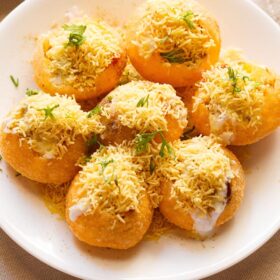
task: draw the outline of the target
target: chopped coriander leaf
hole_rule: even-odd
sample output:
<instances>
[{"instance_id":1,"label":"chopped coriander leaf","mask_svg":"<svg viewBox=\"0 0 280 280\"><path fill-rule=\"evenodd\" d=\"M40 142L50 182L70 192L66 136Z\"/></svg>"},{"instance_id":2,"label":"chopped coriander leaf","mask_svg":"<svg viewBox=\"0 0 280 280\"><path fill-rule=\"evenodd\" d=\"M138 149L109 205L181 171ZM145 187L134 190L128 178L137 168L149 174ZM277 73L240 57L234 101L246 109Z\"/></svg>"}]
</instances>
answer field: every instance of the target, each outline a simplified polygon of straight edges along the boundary
<instances>
[{"instance_id":1,"label":"chopped coriander leaf","mask_svg":"<svg viewBox=\"0 0 280 280\"><path fill-rule=\"evenodd\" d=\"M74 46L79 46L84 42L85 38L83 35L87 27L88 26L82 25L64 25L63 27L65 30L70 32L69 37L69 41L67 45Z\"/></svg>"},{"instance_id":2,"label":"chopped coriander leaf","mask_svg":"<svg viewBox=\"0 0 280 280\"><path fill-rule=\"evenodd\" d=\"M187 59L185 57L185 53L183 49L175 49L173 50L168 52L162 53L160 53L160 56L167 60L168 62L173 63L177 63L181 64L187 61Z\"/></svg>"},{"instance_id":3,"label":"chopped coriander leaf","mask_svg":"<svg viewBox=\"0 0 280 280\"><path fill-rule=\"evenodd\" d=\"M148 107L149 101L148 102L149 98L149 93L147 96L140 99L137 104L137 107L144 107L144 106Z\"/></svg>"},{"instance_id":4,"label":"chopped coriander leaf","mask_svg":"<svg viewBox=\"0 0 280 280\"><path fill-rule=\"evenodd\" d=\"M232 69L234 68L228 67L228 75L230 79L234 82L238 79L237 78L235 71Z\"/></svg>"},{"instance_id":5,"label":"chopped coriander leaf","mask_svg":"<svg viewBox=\"0 0 280 280\"><path fill-rule=\"evenodd\" d=\"M2 156L0 154L0 162L2 160Z\"/></svg>"},{"instance_id":6,"label":"chopped coriander leaf","mask_svg":"<svg viewBox=\"0 0 280 280\"><path fill-rule=\"evenodd\" d=\"M165 155L164 149L165 150L166 148L169 155L173 154L173 151L170 145L166 140L164 137L162 132L159 132L159 133L161 137L162 143L159 154L160 154L161 157L164 157Z\"/></svg>"},{"instance_id":7,"label":"chopped coriander leaf","mask_svg":"<svg viewBox=\"0 0 280 280\"><path fill-rule=\"evenodd\" d=\"M105 160L98 163L99 164L101 165L102 170L102 174L103 174L106 168L109 164L114 162L114 160L112 159L110 160Z\"/></svg>"},{"instance_id":8,"label":"chopped coriander leaf","mask_svg":"<svg viewBox=\"0 0 280 280\"><path fill-rule=\"evenodd\" d=\"M156 132L148 133L138 134L136 137L136 153L139 154L146 151L148 147L148 143L152 141L154 138L159 132L160 131L154 131Z\"/></svg>"},{"instance_id":9,"label":"chopped coriander leaf","mask_svg":"<svg viewBox=\"0 0 280 280\"><path fill-rule=\"evenodd\" d=\"M48 118L54 119L53 111L60 106L59 105L58 103L57 105L56 105L52 107L47 106L46 108L40 109L38 110L43 111L44 111L45 115L45 119L43 120L46 120Z\"/></svg>"},{"instance_id":10,"label":"chopped coriander leaf","mask_svg":"<svg viewBox=\"0 0 280 280\"><path fill-rule=\"evenodd\" d=\"M18 88L19 84L19 79L18 78L14 78L11 74L10 77L10 78L15 87Z\"/></svg>"},{"instance_id":11,"label":"chopped coriander leaf","mask_svg":"<svg viewBox=\"0 0 280 280\"><path fill-rule=\"evenodd\" d=\"M243 76L243 78L242 78L244 82L249 81L251 79L247 76Z\"/></svg>"},{"instance_id":12,"label":"chopped coriander leaf","mask_svg":"<svg viewBox=\"0 0 280 280\"><path fill-rule=\"evenodd\" d=\"M100 114L101 112L101 107L98 105L90 111L88 113L87 117L89 118L93 116L94 115Z\"/></svg>"},{"instance_id":13,"label":"chopped coriander leaf","mask_svg":"<svg viewBox=\"0 0 280 280\"><path fill-rule=\"evenodd\" d=\"M239 92L242 90L238 87L237 86L238 79L238 75L237 71L235 71L230 67L228 67L228 74L229 78L232 82L233 92Z\"/></svg>"},{"instance_id":14,"label":"chopped coriander leaf","mask_svg":"<svg viewBox=\"0 0 280 280\"><path fill-rule=\"evenodd\" d=\"M164 151L166 148L169 155L173 153L173 151L171 147L164 137L164 136L161 130L150 133L148 133L138 134L136 137L136 153L139 154L144 152L147 151L148 145L155 137L158 133L160 135L162 143L159 154L160 154L161 157L164 157L165 154Z\"/></svg>"},{"instance_id":15,"label":"chopped coriander leaf","mask_svg":"<svg viewBox=\"0 0 280 280\"><path fill-rule=\"evenodd\" d=\"M186 23L190 29L194 29L195 27L193 20L194 16L194 13L191 11L187 11L183 16L182 18Z\"/></svg>"},{"instance_id":16,"label":"chopped coriander leaf","mask_svg":"<svg viewBox=\"0 0 280 280\"><path fill-rule=\"evenodd\" d=\"M27 96L31 96L39 94L39 91L37 90L27 88L26 90L26 94Z\"/></svg>"}]
</instances>

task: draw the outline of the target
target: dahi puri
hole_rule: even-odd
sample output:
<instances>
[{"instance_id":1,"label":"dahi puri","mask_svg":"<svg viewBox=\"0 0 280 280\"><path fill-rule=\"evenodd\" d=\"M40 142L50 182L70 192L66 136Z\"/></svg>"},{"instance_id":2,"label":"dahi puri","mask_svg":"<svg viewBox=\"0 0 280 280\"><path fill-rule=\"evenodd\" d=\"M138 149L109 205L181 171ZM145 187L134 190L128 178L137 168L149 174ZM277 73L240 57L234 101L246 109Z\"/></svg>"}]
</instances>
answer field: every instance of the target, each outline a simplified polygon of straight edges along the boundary
<instances>
[{"instance_id":1,"label":"dahi puri","mask_svg":"<svg viewBox=\"0 0 280 280\"><path fill-rule=\"evenodd\" d=\"M192 109L189 111L192 122L200 133L204 135L208 135L212 134L219 137L222 142L227 145L245 145L254 143L263 138L275 130L280 124L280 77L268 69L242 60L236 59L218 63L209 70L203 73L203 79L198 83L196 92L192 102Z\"/></svg>"},{"instance_id":2,"label":"dahi puri","mask_svg":"<svg viewBox=\"0 0 280 280\"><path fill-rule=\"evenodd\" d=\"M158 168L162 176L162 200L160 204L160 211L169 221L182 228L195 233L204 238L212 234L214 229L223 224L232 218L238 209L243 198L244 186L244 174L241 165L237 159L230 151L216 143L210 137L198 137L185 141L176 141L172 146L175 155L168 158L163 158Z\"/></svg>"},{"instance_id":3,"label":"dahi puri","mask_svg":"<svg viewBox=\"0 0 280 280\"><path fill-rule=\"evenodd\" d=\"M88 118L86 113L82 111L73 98L58 95L52 96L42 93L35 92L35 95L24 98L16 108L4 120L1 126L0 135L0 150L3 157L14 169L22 175L32 180L43 183L61 184L70 180L75 176L79 169L76 165L77 161L83 156L86 151L86 139L92 133L98 133L104 130L99 120L98 116Z\"/></svg>"},{"instance_id":4,"label":"dahi puri","mask_svg":"<svg viewBox=\"0 0 280 280\"><path fill-rule=\"evenodd\" d=\"M182 87L192 85L201 78L201 73L207 69L218 60L220 51L220 34L218 25L215 19L211 16L207 10L195 1L189 0L147 0L133 17L127 29L127 35L128 55L132 63L140 74L146 79L151 81L170 84L176 87Z\"/></svg>"},{"instance_id":5,"label":"dahi puri","mask_svg":"<svg viewBox=\"0 0 280 280\"><path fill-rule=\"evenodd\" d=\"M120 34L106 23L98 21L94 21L86 17L74 20L65 25L56 28L41 36L38 43L33 62L36 82L41 89L49 93L53 94L57 93L66 95L75 96L76 100L85 100L95 98L113 89L118 83L126 63L126 55Z\"/></svg>"},{"instance_id":6,"label":"dahi puri","mask_svg":"<svg viewBox=\"0 0 280 280\"><path fill-rule=\"evenodd\" d=\"M80 240L91 245L99 247L105 247L117 249L127 249L136 245L143 237L150 225L152 218L153 212L151 204L144 187L145 183L141 173L142 166L135 156L133 148L122 145L117 147L111 146L103 147L93 154L89 162L83 168L75 178L72 183L67 196L66 209L66 220L75 236Z\"/></svg>"},{"instance_id":7,"label":"dahi puri","mask_svg":"<svg viewBox=\"0 0 280 280\"><path fill-rule=\"evenodd\" d=\"M141 133L149 133L157 131L161 131L167 141L172 141L180 138L184 129L187 125L187 111L180 97L176 96L176 92L171 85L154 83L147 81L134 81L118 87L105 97L100 104L100 114L104 124L108 128L105 132L101 134L101 141L106 144L122 143L125 140L131 140L135 138L136 134Z\"/></svg>"}]
</instances>

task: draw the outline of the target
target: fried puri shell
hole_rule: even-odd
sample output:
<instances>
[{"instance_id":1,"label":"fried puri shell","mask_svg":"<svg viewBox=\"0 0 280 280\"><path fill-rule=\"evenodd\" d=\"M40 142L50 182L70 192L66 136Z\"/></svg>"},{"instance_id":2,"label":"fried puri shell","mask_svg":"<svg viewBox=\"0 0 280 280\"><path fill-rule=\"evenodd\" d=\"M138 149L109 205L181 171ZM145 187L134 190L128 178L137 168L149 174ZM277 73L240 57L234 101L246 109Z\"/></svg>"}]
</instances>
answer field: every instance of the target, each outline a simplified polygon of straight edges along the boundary
<instances>
[{"instance_id":1,"label":"fried puri shell","mask_svg":"<svg viewBox=\"0 0 280 280\"><path fill-rule=\"evenodd\" d=\"M19 136L15 134L7 134L1 131L0 140L0 150L3 157L15 170L25 177L38 182L48 184L61 184L69 181L76 175L80 168L76 164L79 159L85 152L86 147L85 142L82 137L77 137L75 143L69 146L68 150L61 159L48 159L44 158L39 154L30 149L30 148L26 141L21 141Z\"/></svg>"},{"instance_id":2,"label":"fried puri shell","mask_svg":"<svg viewBox=\"0 0 280 280\"><path fill-rule=\"evenodd\" d=\"M234 136L230 143L232 145L246 145L255 143L272 133L280 124L280 77L278 76L273 87L268 88L264 93L264 103L262 107L261 118L261 123L256 129L253 127L248 127L244 128L240 123L236 123L235 125L231 127L231 133L232 131ZM202 134L208 136L212 133L210 124L209 111L205 103L200 103L195 111L189 110L190 119L195 126L198 131ZM195 101L191 101L192 104ZM198 94L196 92L196 97ZM190 104L190 101L187 102Z\"/></svg>"},{"instance_id":3,"label":"fried puri shell","mask_svg":"<svg viewBox=\"0 0 280 280\"><path fill-rule=\"evenodd\" d=\"M225 148L223 148L225 155L232 160L231 166L235 176L230 183L230 195L228 199L227 204L224 210L221 214L216 223L215 228L223 224L233 218L237 211L243 199L245 184L245 178L243 170L241 164L232 152ZM162 192L163 198L160 204L160 210L163 215L172 223L186 230L190 231L194 230L194 222L190 214L186 213L182 208L178 208L178 206L175 199L171 197L172 182L169 182L162 185Z\"/></svg>"},{"instance_id":4,"label":"fried puri shell","mask_svg":"<svg viewBox=\"0 0 280 280\"><path fill-rule=\"evenodd\" d=\"M116 217L108 213L101 212L97 210L92 214L79 216L75 221L71 221L69 217L69 208L75 204L75 200L81 198L78 193L79 185L79 173L73 181L67 196L66 207L66 220L73 234L81 241L93 246L117 249L127 249L132 247L139 243L148 229L152 221L153 211L148 197L145 192L140 200L139 208L139 212L131 211L125 213L125 224L119 221L115 222Z\"/></svg>"},{"instance_id":5,"label":"fried puri shell","mask_svg":"<svg viewBox=\"0 0 280 280\"><path fill-rule=\"evenodd\" d=\"M216 21L203 6L193 1L187 0L193 4L193 13L203 14L203 26L215 43L215 46L209 48L206 57L202 59L202 61L191 67L183 64L175 63L167 63L160 55L160 53L155 51L149 58L145 58L140 55L139 47L133 44L132 42L137 39L137 21L132 22L128 29L127 38L127 49L128 55L133 65L144 78L151 81L170 84L175 87L183 87L192 85L196 82L201 79L202 72L210 68L210 66L217 62L219 57L221 47L221 43L219 27Z\"/></svg>"},{"instance_id":6,"label":"fried puri shell","mask_svg":"<svg viewBox=\"0 0 280 280\"><path fill-rule=\"evenodd\" d=\"M82 90L79 90L71 86L63 84L59 85L52 82L52 78L50 70L51 65L49 60L44 54L43 42L39 41L34 57L33 61L34 75L35 80L38 86L44 91L49 93L53 95L57 93L64 95L74 96L79 101L97 98L99 96L106 93L110 92L113 88L117 86L122 73L127 61L126 54L124 50L119 58L115 58L112 62L102 73L97 76L96 80L96 84L94 88L90 88Z\"/></svg>"}]
</instances>

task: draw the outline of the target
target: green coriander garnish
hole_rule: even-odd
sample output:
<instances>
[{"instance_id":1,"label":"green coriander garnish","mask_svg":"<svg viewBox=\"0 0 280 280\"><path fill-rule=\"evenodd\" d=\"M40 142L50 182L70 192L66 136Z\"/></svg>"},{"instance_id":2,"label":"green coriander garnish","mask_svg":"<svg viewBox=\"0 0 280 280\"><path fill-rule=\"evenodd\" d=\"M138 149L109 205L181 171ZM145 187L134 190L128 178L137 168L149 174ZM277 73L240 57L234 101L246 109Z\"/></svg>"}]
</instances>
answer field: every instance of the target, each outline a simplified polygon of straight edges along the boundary
<instances>
[{"instance_id":1,"label":"green coriander garnish","mask_svg":"<svg viewBox=\"0 0 280 280\"><path fill-rule=\"evenodd\" d=\"M53 111L60 106L59 105L59 104L55 105L53 107L47 106L46 108L40 109L38 110L43 111L44 111L45 115L45 119L43 120L46 120L48 118L53 119L55 118L53 114Z\"/></svg>"},{"instance_id":2,"label":"green coriander garnish","mask_svg":"<svg viewBox=\"0 0 280 280\"><path fill-rule=\"evenodd\" d=\"M162 53L160 53L161 57L162 57L168 61L168 62L173 63L177 63L181 64L187 61L187 59L185 57L185 53L183 49L175 49L173 50L168 52Z\"/></svg>"},{"instance_id":3,"label":"green coriander garnish","mask_svg":"<svg viewBox=\"0 0 280 280\"><path fill-rule=\"evenodd\" d=\"M14 78L13 75L10 75L10 78L15 87L18 88L19 84L19 79L18 78Z\"/></svg>"},{"instance_id":4,"label":"green coriander garnish","mask_svg":"<svg viewBox=\"0 0 280 280\"><path fill-rule=\"evenodd\" d=\"M159 154L162 157L166 156L165 155L165 148L170 156L173 152L173 151L170 145L164 137L162 132L160 131L159 133L161 137L162 143Z\"/></svg>"},{"instance_id":5,"label":"green coriander garnish","mask_svg":"<svg viewBox=\"0 0 280 280\"><path fill-rule=\"evenodd\" d=\"M0 154L0 162L2 160L2 156Z\"/></svg>"},{"instance_id":6,"label":"green coriander garnish","mask_svg":"<svg viewBox=\"0 0 280 280\"><path fill-rule=\"evenodd\" d=\"M101 112L101 107L98 105L90 111L88 113L87 117L89 118L93 116L94 115L100 114Z\"/></svg>"},{"instance_id":7,"label":"green coriander garnish","mask_svg":"<svg viewBox=\"0 0 280 280\"><path fill-rule=\"evenodd\" d=\"M102 174L103 174L105 170L108 165L114 162L114 160L113 159L107 160L109 159L102 161L97 164L100 164L102 169Z\"/></svg>"},{"instance_id":8,"label":"green coriander garnish","mask_svg":"<svg viewBox=\"0 0 280 280\"><path fill-rule=\"evenodd\" d=\"M38 95L39 93L39 91L37 90L27 88L26 91L26 95L29 96Z\"/></svg>"},{"instance_id":9,"label":"green coriander garnish","mask_svg":"<svg viewBox=\"0 0 280 280\"><path fill-rule=\"evenodd\" d=\"M159 134L161 138L162 143L159 154L160 154L161 157L164 157L165 153L164 152L165 148L167 150L168 154L172 154L173 152L172 148L171 147L165 138L161 130L150 133L148 133L138 134L136 137L136 153L139 154L143 153L143 152L147 151L148 145L155 137L155 136Z\"/></svg>"},{"instance_id":10,"label":"green coriander garnish","mask_svg":"<svg viewBox=\"0 0 280 280\"><path fill-rule=\"evenodd\" d=\"M228 74L229 78L232 82L233 92L239 92L242 90L238 87L237 86L238 79L238 75L237 71L235 71L232 69L234 68L228 67Z\"/></svg>"},{"instance_id":11,"label":"green coriander garnish","mask_svg":"<svg viewBox=\"0 0 280 280\"><path fill-rule=\"evenodd\" d=\"M191 11L187 11L182 17L182 18L186 23L190 29L194 29L195 27L193 20L194 16L194 13Z\"/></svg>"},{"instance_id":12,"label":"green coriander garnish","mask_svg":"<svg viewBox=\"0 0 280 280\"><path fill-rule=\"evenodd\" d=\"M137 104L137 107L144 107L144 106L148 107L149 101L149 93L147 96L140 99Z\"/></svg>"},{"instance_id":13,"label":"green coriander garnish","mask_svg":"<svg viewBox=\"0 0 280 280\"><path fill-rule=\"evenodd\" d=\"M154 131L156 132L148 133L138 134L136 137L136 153L139 154L146 151L148 147L148 143L150 143L159 132L160 131Z\"/></svg>"},{"instance_id":14,"label":"green coriander garnish","mask_svg":"<svg viewBox=\"0 0 280 280\"><path fill-rule=\"evenodd\" d=\"M85 40L85 36L83 35L87 27L88 26L82 25L65 25L63 26L64 30L65 30L70 32L69 37L69 41L67 45L73 46L77 46L77 47L81 45L84 41Z\"/></svg>"}]
</instances>

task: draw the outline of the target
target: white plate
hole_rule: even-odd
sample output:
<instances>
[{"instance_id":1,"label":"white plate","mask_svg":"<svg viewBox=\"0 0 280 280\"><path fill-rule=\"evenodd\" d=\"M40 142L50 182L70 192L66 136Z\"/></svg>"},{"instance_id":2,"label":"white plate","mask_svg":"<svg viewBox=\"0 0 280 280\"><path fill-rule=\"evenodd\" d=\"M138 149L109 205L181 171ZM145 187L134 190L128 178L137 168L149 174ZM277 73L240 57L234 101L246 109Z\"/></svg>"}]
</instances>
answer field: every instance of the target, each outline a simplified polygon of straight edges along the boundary
<instances>
[{"instance_id":1,"label":"white plate","mask_svg":"<svg viewBox=\"0 0 280 280\"><path fill-rule=\"evenodd\" d=\"M20 177L15 177L15 172L1 162L2 173L0 173L0 224L4 231L16 242L35 257L60 270L75 276L88 279L191 279L205 277L227 268L252 253L271 237L280 228L280 175L279 171L280 159L280 130L259 143L250 147L250 158L245 164L250 171L247 175L247 186L244 202L235 219L223 228L219 235L213 239L203 243L191 240L166 237L161 238L159 242L145 241L135 248L124 252L91 248L76 241L72 236L65 223L50 214L30 181ZM27 0L8 16L0 25L0 117L6 114L17 101L23 97L25 88L35 86L32 77L32 69L30 63L34 46L33 36L45 31L57 20L62 20L65 12L74 5L90 14L107 12L111 19L125 20L134 8L137 1L125 0ZM280 72L280 33L279 26L248 0L202 0L201 2L209 8L217 18L221 27L224 47L231 46L242 48L249 57ZM10 73L19 78L20 86L16 90L9 78Z\"/></svg>"}]
</instances>

